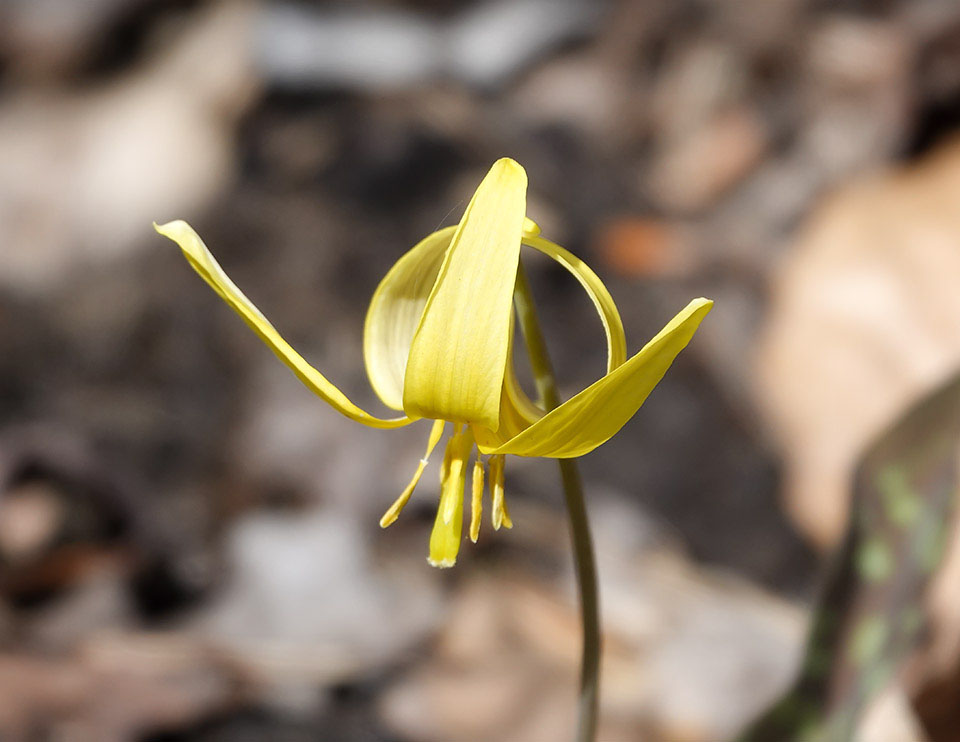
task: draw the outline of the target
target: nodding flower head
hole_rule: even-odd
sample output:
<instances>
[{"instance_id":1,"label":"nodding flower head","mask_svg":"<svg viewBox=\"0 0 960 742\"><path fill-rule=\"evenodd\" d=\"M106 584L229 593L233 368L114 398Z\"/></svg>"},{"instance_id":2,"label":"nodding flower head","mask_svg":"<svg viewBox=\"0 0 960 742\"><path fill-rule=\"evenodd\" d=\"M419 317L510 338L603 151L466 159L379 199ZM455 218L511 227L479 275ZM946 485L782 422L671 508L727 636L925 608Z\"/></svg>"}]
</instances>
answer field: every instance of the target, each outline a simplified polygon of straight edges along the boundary
<instances>
[{"instance_id":1,"label":"nodding flower head","mask_svg":"<svg viewBox=\"0 0 960 742\"><path fill-rule=\"evenodd\" d=\"M194 230L182 220L156 226L158 232L176 242L194 269L311 391L349 419L375 428L397 428L421 419L433 419L425 454L406 488L380 521L384 528L394 522L411 495L448 423L453 423L441 466L441 495L429 548L429 562L438 567L454 565L462 538L464 497L469 460L476 449L471 476L470 539L478 539L486 465L489 470L493 528L512 527L503 494L504 455L568 458L584 455L611 438L637 411L713 306L703 297L693 300L629 360L621 319L609 292L591 269L568 251L540 236L540 228L526 216L527 174L518 163L506 157L495 163L480 184L457 225L430 234L400 258L381 281L372 298L364 325L364 360L373 389L385 405L403 414L396 417L380 418L360 409L288 344L268 320L227 276ZM607 341L607 374L553 410L542 410L522 391L513 369L514 291L522 246L542 252L567 269L585 289L600 317Z\"/></svg>"}]
</instances>

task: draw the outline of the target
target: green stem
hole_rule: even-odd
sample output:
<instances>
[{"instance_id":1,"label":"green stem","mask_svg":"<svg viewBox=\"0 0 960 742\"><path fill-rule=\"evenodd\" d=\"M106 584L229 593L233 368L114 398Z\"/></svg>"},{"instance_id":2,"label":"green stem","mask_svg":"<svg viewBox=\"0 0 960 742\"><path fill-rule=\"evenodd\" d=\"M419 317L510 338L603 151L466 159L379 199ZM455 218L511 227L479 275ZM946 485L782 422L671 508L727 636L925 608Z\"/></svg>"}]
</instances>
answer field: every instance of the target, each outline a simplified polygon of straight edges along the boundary
<instances>
[{"instance_id":1,"label":"green stem","mask_svg":"<svg viewBox=\"0 0 960 742\"><path fill-rule=\"evenodd\" d=\"M594 553L580 474L575 459L558 459L568 514L573 545L581 608L583 650L582 657L577 742L591 742L595 739L598 713L599 670L601 649L598 594ZM537 315L530 285L521 262L518 271L514 299L516 309L529 357L540 404L548 412L560 404L554 373Z\"/></svg>"}]
</instances>

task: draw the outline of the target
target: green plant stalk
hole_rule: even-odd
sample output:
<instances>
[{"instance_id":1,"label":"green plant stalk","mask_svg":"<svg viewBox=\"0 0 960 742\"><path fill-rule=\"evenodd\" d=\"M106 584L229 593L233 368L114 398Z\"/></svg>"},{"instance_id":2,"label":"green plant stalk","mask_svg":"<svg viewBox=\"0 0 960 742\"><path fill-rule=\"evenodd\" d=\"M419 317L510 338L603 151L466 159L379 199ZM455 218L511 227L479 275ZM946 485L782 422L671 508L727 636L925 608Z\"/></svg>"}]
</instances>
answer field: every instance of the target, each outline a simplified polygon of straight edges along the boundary
<instances>
[{"instance_id":1,"label":"green plant stalk","mask_svg":"<svg viewBox=\"0 0 960 742\"><path fill-rule=\"evenodd\" d=\"M575 459L558 459L568 514L574 553L582 620L582 655L577 742L591 742L595 739L598 715L599 676L601 649L598 594L595 558L580 474ZM531 365L540 405L549 412L560 404L555 377L540 324L528 279L521 262L518 271L514 299L515 306Z\"/></svg>"}]
</instances>

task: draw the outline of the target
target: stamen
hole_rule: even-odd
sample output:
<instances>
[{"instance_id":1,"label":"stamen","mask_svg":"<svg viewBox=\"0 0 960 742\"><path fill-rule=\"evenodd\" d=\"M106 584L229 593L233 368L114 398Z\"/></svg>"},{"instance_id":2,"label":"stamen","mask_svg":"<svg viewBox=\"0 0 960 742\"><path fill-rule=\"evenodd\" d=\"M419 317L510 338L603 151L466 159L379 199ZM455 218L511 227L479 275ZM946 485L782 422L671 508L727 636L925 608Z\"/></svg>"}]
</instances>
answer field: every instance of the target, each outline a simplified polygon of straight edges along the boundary
<instances>
[{"instance_id":1,"label":"stamen","mask_svg":"<svg viewBox=\"0 0 960 742\"><path fill-rule=\"evenodd\" d=\"M504 495L504 455L495 455L490 457L490 471L492 502L492 524L495 530L499 530L501 526L511 529L513 525L506 507Z\"/></svg>"},{"instance_id":2,"label":"stamen","mask_svg":"<svg viewBox=\"0 0 960 742\"><path fill-rule=\"evenodd\" d=\"M470 537L472 542L476 543L478 539L480 528L482 512L482 498L484 479L484 474L483 463L478 456L474 464L472 479L471 518L470 527Z\"/></svg>"},{"instance_id":3,"label":"stamen","mask_svg":"<svg viewBox=\"0 0 960 742\"><path fill-rule=\"evenodd\" d=\"M424 457L419 462L417 468L411 480L402 493L381 518L380 523L381 528L386 528L397 520L398 516L409 500L427 464L432 452L442 435L445 424L444 420L435 420L431 429Z\"/></svg>"},{"instance_id":4,"label":"stamen","mask_svg":"<svg viewBox=\"0 0 960 742\"><path fill-rule=\"evenodd\" d=\"M465 463L473 446L474 440L469 428L461 432L459 424L452 438L448 442L441 471L441 497L433 529L431 534L428 560L431 565L438 567L451 567L455 564L460 545L463 523L463 511L464 489L466 477Z\"/></svg>"},{"instance_id":5,"label":"stamen","mask_svg":"<svg viewBox=\"0 0 960 742\"><path fill-rule=\"evenodd\" d=\"M513 529L513 523L509 513L507 505L505 499L501 498L502 515L501 515L503 527L507 529Z\"/></svg>"}]
</instances>

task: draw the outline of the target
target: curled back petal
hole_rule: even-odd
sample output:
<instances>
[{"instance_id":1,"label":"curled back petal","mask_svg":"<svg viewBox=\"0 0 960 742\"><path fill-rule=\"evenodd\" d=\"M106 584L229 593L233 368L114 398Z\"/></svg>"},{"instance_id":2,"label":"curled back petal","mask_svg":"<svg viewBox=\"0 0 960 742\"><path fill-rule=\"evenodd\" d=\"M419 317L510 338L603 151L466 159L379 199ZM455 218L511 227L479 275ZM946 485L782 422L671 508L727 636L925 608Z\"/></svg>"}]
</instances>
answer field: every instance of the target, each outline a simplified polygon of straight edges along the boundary
<instances>
[{"instance_id":1,"label":"curled back petal","mask_svg":"<svg viewBox=\"0 0 960 742\"><path fill-rule=\"evenodd\" d=\"M565 249L539 236L539 226L527 217L524 228L523 244L544 253L558 262L573 275L585 290L596 308L605 332L608 352L607 373L623 364L626 358L626 344L622 321L613 299L599 277L581 260ZM481 426L473 426L478 443L486 450L492 450L502 445L541 418L546 413L532 401L524 391L517 380L512 361L513 345L513 335L511 331L508 361L505 373L500 412L500 429L492 431Z\"/></svg>"},{"instance_id":2,"label":"curled back petal","mask_svg":"<svg viewBox=\"0 0 960 742\"><path fill-rule=\"evenodd\" d=\"M613 299L600 279L586 263L565 249L535 234L525 234L522 243L549 256L559 263L575 277L585 290L596 308L605 331L608 349L608 374L626 361L626 341L622 321Z\"/></svg>"},{"instance_id":3,"label":"curled back petal","mask_svg":"<svg viewBox=\"0 0 960 742\"><path fill-rule=\"evenodd\" d=\"M494 431L499 427L500 399L507 358L513 294L525 214L527 176L520 165L506 157L494 163L471 200L453 236L411 344L403 391L403 408L408 415L482 424Z\"/></svg>"},{"instance_id":4,"label":"curled back petal","mask_svg":"<svg viewBox=\"0 0 960 742\"><path fill-rule=\"evenodd\" d=\"M448 246L457 227L451 226L433 233L422 240L399 259L379 284L371 300L365 320L363 349L365 363L371 384L383 403L393 409L402 410L404 377L411 344Z\"/></svg>"},{"instance_id":5,"label":"curled back petal","mask_svg":"<svg viewBox=\"0 0 960 742\"><path fill-rule=\"evenodd\" d=\"M693 301L675 317L639 352L623 364L552 411L505 443L493 449L479 442L482 453L561 458L572 458L586 454L612 437L634 415L663 376L677 355L689 342L703 318L711 309L714 302L701 298Z\"/></svg>"},{"instance_id":6,"label":"curled back petal","mask_svg":"<svg viewBox=\"0 0 960 742\"><path fill-rule=\"evenodd\" d=\"M413 421L407 416L389 419L382 419L371 415L355 405L337 388L290 346L264 316L240 290L225 273L195 231L185 221L177 220L163 225L154 225L156 230L179 245L188 261L195 270L216 292L254 331L269 348L278 356L308 388L342 414L351 419L371 427L382 428L397 428Z\"/></svg>"}]
</instances>

